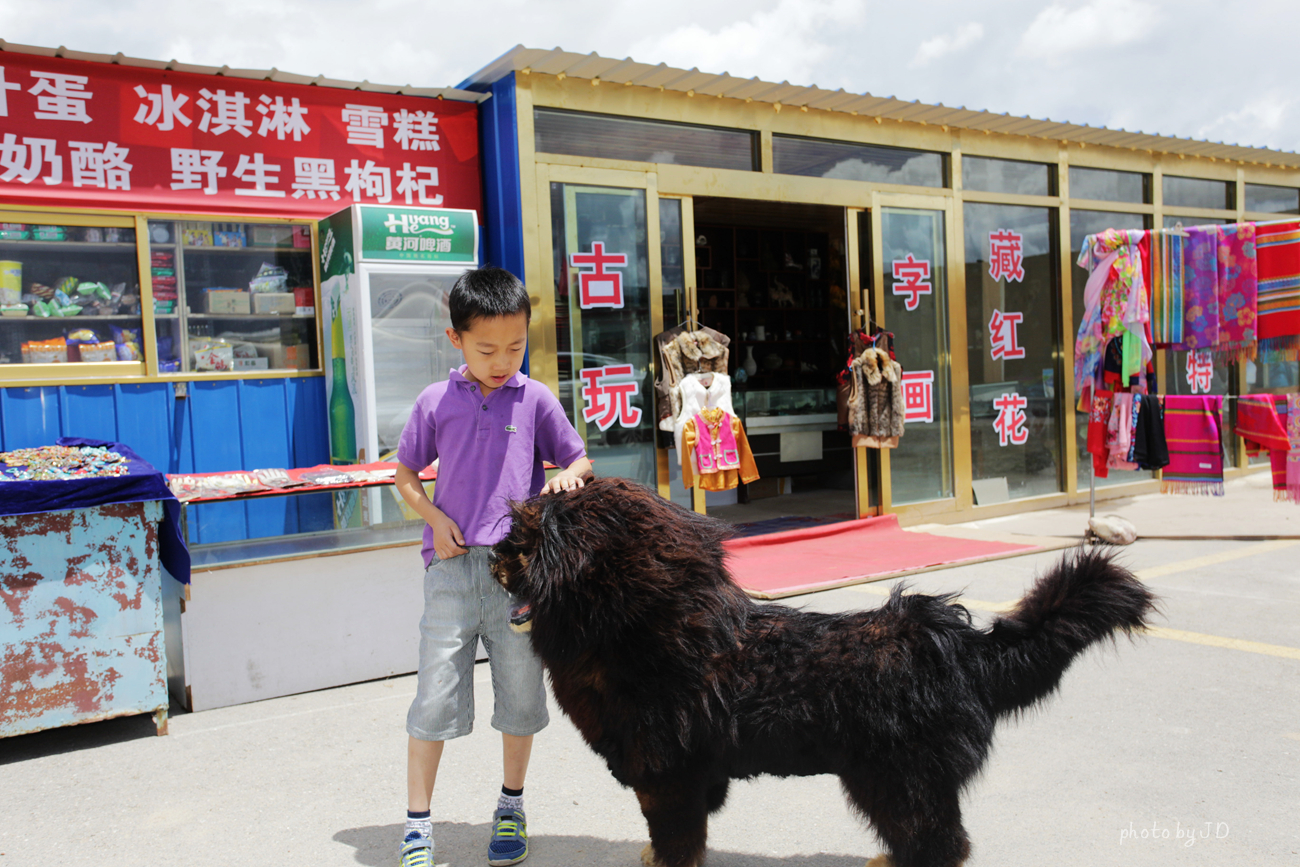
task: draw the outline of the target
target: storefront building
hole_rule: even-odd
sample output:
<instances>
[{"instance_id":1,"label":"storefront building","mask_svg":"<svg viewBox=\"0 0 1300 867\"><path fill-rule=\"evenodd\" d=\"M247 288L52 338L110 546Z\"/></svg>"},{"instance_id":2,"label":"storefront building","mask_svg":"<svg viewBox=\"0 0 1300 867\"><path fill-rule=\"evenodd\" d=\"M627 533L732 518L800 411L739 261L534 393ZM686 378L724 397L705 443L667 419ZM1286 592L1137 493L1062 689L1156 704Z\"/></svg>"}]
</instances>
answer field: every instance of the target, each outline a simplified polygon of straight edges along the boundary
<instances>
[{"instance_id":1,"label":"storefront building","mask_svg":"<svg viewBox=\"0 0 1300 867\"><path fill-rule=\"evenodd\" d=\"M633 477L684 503L741 524L777 513L830 519L896 511L905 522L967 520L1087 500L1089 483L1084 424L1074 410L1072 356L1086 273L1075 265L1084 236L1099 230L1273 219L1300 212L1300 158L1294 154L991 114L520 46L459 85L485 94L483 129L491 259L524 274L535 302L530 355L533 376L554 386L586 441L599 473ZM671 438L655 431L653 338L688 318L729 336L732 395L765 480L735 491L702 495L681 489ZM896 450L853 449L835 421L835 375L846 363L849 332L875 324L891 332L904 374L907 429ZM1274 392L1296 387L1296 364L1240 364L1197 376L1182 353L1160 353L1156 363L1161 391ZM1099 497L1158 491L1150 473L1117 472L1098 482ZM1247 468L1241 440L1226 436L1230 473Z\"/></svg>"},{"instance_id":2,"label":"storefront building","mask_svg":"<svg viewBox=\"0 0 1300 867\"><path fill-rule=\"evenodd\" d=\"M9 45L0 54L0 258L5 275L0 323L0 441L5 449L52 443L63 435L125 442L165 473L181 473L314 465L330 462L325 385L318 220L353 203L482 210L478 114L483 95L448 89L395 88L254 70L204 67ZM334 523L328 495L190 508L189 541L195 545L328 530Z\"/></svg>"}]
</instances>

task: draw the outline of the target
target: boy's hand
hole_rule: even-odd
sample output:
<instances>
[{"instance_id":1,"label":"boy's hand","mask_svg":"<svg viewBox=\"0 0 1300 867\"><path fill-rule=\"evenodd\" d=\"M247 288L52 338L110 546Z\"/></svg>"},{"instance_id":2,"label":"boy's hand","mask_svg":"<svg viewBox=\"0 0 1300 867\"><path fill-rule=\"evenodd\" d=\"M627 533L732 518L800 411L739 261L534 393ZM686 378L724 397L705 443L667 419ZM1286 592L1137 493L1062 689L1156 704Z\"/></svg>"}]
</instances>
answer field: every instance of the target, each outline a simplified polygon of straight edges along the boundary
<instances>
[{"instance_id":1,"label":"boy's hand","mask_svg":"<svg viewBox=\"0 0 1300 867\"><path fill-rule=\"evenodd\" d=\"M433 530L434 550L439 560L447 560L467 553L462 532L455 522L444 514L440 512L430 524Z\"/></svg>"},{"instance_id":2,"label":"boy's hand","mask_svg":"<svg viewBox=\"0 0 1300 867\"><path fill-rule=\"evenodd\" d=\"M584 479L566 469L558 473L546 483L541 492L544 494L575 490L584 486Z\"/></svg>"}]
</instances>

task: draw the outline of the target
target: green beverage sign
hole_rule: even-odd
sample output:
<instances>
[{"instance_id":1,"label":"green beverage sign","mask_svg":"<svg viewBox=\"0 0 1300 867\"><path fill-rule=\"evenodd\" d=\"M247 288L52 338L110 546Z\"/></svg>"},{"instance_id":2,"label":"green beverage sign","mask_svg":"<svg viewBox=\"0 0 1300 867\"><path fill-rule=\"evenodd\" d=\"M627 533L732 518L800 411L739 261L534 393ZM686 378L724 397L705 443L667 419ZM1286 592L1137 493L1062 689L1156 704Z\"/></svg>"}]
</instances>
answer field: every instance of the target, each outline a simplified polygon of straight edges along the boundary
<instances>
[{"instance_id":1,"label":"green beverage sign","mask_svg":"<svg viewBox=\"0 0 1300 867\"><path fill-rule=\"evenodd\" d=\"M360 206L362 243L360 259L368 261L401 261L472 264L477 260L478 232L476 212L469 210L418 208L394 208L367 205Z\"/></svg>"}]
</instances>

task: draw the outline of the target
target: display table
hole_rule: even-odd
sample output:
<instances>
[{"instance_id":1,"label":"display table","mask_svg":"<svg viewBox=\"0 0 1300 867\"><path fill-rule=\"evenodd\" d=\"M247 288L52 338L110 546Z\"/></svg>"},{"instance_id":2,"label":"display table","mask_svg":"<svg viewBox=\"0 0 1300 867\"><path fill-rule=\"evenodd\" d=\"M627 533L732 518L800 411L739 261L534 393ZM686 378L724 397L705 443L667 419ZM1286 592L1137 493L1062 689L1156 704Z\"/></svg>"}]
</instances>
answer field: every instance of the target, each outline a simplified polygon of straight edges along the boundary
<instances>
[{"instance_id":1,"label":"display table","mask_svg":"<svg viewBox=\"0 0 1300 867\"><path fill-rule=\"evenodd\" d=\"M423 610L423 570L420 552L421 521L195 546L192 582L164 585L172 695L190 711L205 710L412 672L418 664L419 621ZM283 496L297 496L352 489L392 489L392 478L309 485L187 497L186 506ZM396 463L290 469L284 472L294 481L326 471L373 476L396 468ZM170 477L175 489L203 489L194 476ZM429 467L420 477L431 481L437 472ZM219 488L218 473L204 475Z\"/></svg>"},{"instance_id":2,"label":"display table","mask_svg":"<svg viewBox=\"0 0 1300 867\"><path fill-rule=\"evenodd\" d=\"M126 475L65 480L0 482L0 737L132 714L153 712L159 734L166 734L168 700L162 598L163 585L188 580L189 560L178 530L179 507L158 471L122 444L67 438L57 441L62 446L107 446L127 459Z\"/></svg>"}]
</instances>

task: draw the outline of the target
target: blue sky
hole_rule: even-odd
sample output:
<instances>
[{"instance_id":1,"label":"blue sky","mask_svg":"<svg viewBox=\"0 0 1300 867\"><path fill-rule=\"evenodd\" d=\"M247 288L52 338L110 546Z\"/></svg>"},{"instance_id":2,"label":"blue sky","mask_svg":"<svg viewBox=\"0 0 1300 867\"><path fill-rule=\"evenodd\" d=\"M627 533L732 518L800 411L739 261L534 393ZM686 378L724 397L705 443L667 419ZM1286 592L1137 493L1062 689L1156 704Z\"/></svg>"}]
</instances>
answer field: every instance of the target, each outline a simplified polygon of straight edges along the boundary
<instances>
[{"instance_id":1,"label":"blue sky","mask_svg":"<svg viewBox=\"0 0 1300 867\"><path fill-rule=\"evenodd\" d=\"M405 0L231 0L218 4L158 1L0 0L0 37L12 42L207 64L281 69L306 74L399 84L452 85L517 43L723 72L1037 117L1290 150L1300 149L1300 95L1285 82L1294 76L1294 33L1300 21L1300 3L1262 0L1243 5L1195 0L1063 0L1059 2L879 2L875 0L756 0L744 5L714 0L565 0L476 0L464 3Z\"/></svg>"}]
</instances>

